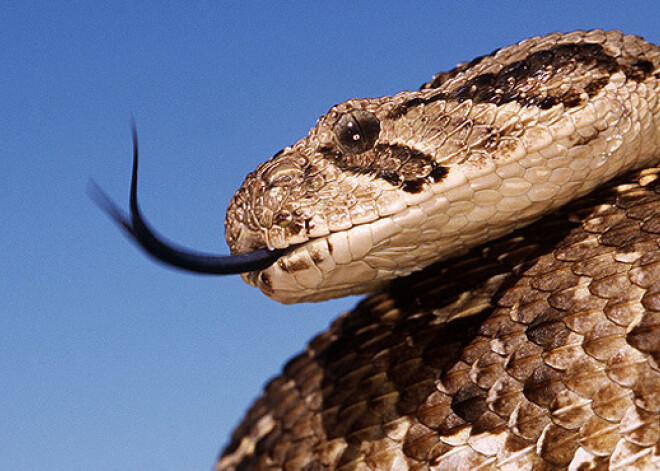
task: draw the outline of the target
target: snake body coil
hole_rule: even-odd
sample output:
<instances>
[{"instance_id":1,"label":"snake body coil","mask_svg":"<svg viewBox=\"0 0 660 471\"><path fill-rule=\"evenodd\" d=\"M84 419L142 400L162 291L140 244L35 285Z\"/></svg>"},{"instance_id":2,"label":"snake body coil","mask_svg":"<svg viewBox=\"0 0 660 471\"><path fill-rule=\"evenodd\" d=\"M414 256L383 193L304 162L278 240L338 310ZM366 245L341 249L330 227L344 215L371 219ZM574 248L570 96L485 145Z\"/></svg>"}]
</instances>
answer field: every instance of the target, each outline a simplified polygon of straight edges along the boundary
<instances>
[{"instance_id":1,"label":"snake body coil","mask_svg":"<svg viewBox=\"0 0 660 471\"><path fill-rule=\"evenodd\" d=\"M228 242L234 254L264 249L286 250L272 266L244 274L244 278L275 299L285 302L308 301L383 288L322 333L272 381L236 430L216 469L335 469L550 469L660 469L660 171L651 167L660 162L660 48L634 36L596 30L534 37L439 74L420 90L377 99L351 100L333 107L301 141L283 151L251 173L230 203L226 224Z\"/></svg>"}]
</instances>

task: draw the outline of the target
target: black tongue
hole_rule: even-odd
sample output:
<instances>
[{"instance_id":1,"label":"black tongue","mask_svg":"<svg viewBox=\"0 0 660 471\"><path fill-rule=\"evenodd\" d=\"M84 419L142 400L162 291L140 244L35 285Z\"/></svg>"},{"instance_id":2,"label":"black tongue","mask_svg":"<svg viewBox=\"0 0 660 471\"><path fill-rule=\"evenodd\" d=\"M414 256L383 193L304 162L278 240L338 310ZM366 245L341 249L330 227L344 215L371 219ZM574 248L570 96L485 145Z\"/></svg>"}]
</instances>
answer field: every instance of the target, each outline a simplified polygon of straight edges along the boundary
<instances>
[{"instance_id":1,"label":"black tongue","mask_svg":"<svg viewBox=\"0 0 660 471\"><path fill-rule=\"evenodd\" d=\"M137 133L134 123L132 123L133 147L133 164L130 194L130 216L125 215L118 207L96 183L91 180L88 192L90 196L102 210L106 212L148 255L170 266L197 273L212 274L236 274L245 272L262 270L273 264L286 251L261 249L248 253L227 256L209 254L192 251L168 242L154 231L143 217L138 206L137 195L138 146Z\"/></svg>"}]
</instances>

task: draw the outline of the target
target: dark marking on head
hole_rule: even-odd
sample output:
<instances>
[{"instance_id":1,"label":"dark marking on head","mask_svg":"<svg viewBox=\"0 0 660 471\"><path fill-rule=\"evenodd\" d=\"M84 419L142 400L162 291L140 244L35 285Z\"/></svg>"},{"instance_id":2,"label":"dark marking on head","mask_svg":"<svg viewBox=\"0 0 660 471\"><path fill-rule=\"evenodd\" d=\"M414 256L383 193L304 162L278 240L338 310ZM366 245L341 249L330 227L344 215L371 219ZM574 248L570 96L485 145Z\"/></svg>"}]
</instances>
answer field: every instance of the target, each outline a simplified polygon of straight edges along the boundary
<instances>
[{"instance_id":1,"label":"dark marking on head","mask_svg":"<svg viewBox=\"0 0 660 471\"><path fill-rule=\"evenodd\" d=\"M295 220L290 224L286 226L286 232L289 234L294 236L299 234L304 228L304 224L299 221Z\"/></svg>"},{"instance_id":2,"label":"dark marking on head","mask_svg":"<svg viewBox=\"0 0 660 471\"><path fill-rule=\"evenodd\" d=\"M286 226L291 220L291 214L287 211L283 211L274 215L273 219L273 223L280 226Z\"/></svg>"},{"instance_id":3,"label":"dark marking on head","mask_svg":"<svg viewBox=\"0 0 660 471\"><path fill-rule=\"evenodd\" d=\"M567 108L571 108L579 106L583 102L582 97L579 93L571 92L573 93L568 93L564 96L562 100L565 107Z\"/></svg>"},{"instance_id":4,"label":"dark marking on head","mask_svg":"<svg viewBox=\"0 0 660 471\"><path fill-rule=\"evenodd\" d=\"M444 83L455 77L459 74L474 67L483 61L485 58L494 56L500 49L499 48L488 54L479 56L468 62L461 63L449 71L436 74L430 82L426 83L419 88L422 90L439 88Z\"/></svg>"},{"instance_id":5,"label":"dark marking on head","mask_svg":"<svg viewBox=\"0 0 660 471\"><path fill-rule=\"evenodd\" d=\"M305 164L302 169L303 171L303 175L304 179L305 179L311 176L316 170L315 166L314 166L310 164Z\"/></svg>"},{"instance_id":6,"label":"dark marking on head","mask_svg":"<svg viewBox=\"0 0 660 471\"><path fill-rule=\"evenodd\" d=\"M428 176L427 178L434 183L438 182L444 179L450 170L446 167L440 165L436 165L431 171Z\"/></svg>"},{"instance_id":7,"label":"dark marking on head","mask_svg":"<svg viewBox=\"0 0 660 471\"><path fill-rule=\"evenodd\" d=\"M334 154L338 152L336 148L334 146L330 145L325 145L317 147L318 152L325 155Z\"/></svg>"},{"instance_id":8,"label":"dark marking on head","mask_svg":"<svg viewBox=\"0 0 660 471\"><path fill-rule=\"evenodd\" d=\"M400 176L394 171L383 171L379 173L379 178L380 178L395 186L400 184Z\"/></svg>"},{"instance_id":9,"label":"dark marking on head","mask_svg":"<svg viewBox=\"0 0 660 471\"><path fill-rule=\"evenodd\" d=\"M477 75L462 83L452 84L449 81L460 73L469 73L470 68L483 62L485 57L480 57L476 63L463 64L451 71L437 76L422 89L431 89L439 87L438 93L426 98L415 97L403 103L390 113L390 118L396 119L406 114L409 109L441 100L461 102L467 100L477 103L491 103L499 105L514 101L523 106L537 106L545 110L561 103L568 109L583 104L585 93L590 98L596 95L608 82L611 75L619 71L624 73L628 79L639 82L645 80L653 71L653 62L643 59L631 63L630 58L610 56L600 44L563 44L544 50L533 52L525 58L502 67L499 71L490 71ZM563 87L548 87L549 83L556 82L559 74L573 76L572 85L568 90Z\"/></svg>"},{"instance_id":10,"label":"dark marking on head","mask_svg":"<svg viewBox=\"0 0 660 471\"><path fill-rule=\"evenodd\" d=\"M606 77L601 77L594 80L588 84L584 87L584 91L591 97L598 93L598 91L602 89L610 80Z\"/></svg>"},{"instance_id":11,"label":"dark marking on head","mask_svg":"<svg viewBox=\"0 0 660 471\"><path fill-rule=\"evenodd\" d=\"M317 264L323 261L324 259L324 257L318 252L315 251L310 253L311 260L316 264Z\"/></svg>"},{"instance_id":12,"label":"dark marking on head","mask_svg":"<svg viewBox=\"0 0 660 471\"><path fill-rule=\"evenodd\" d=\"M326 154L336 166L343 170L356 174L372 175L376 178L381 179L394 186L399 187L406 192L417 193L421 191L426 183L435 183L441 181L448 173L448 168L436 163L432 156L405 145L380 143L371 150L360 154L345 154L339 151Z\"/></svg>"},{"instance_id":13,"label":"dark marking on head","mask_svg":"<svg viewBox=\"0 0 660 471\"><path fill-rule=\"evenodd\" d=\"M648 76L652 74L654 66L652 62L646 59L642 59L632 64L631 68L631 72L629 78L638 82L642 81Z\"/></svg>"},{"instance_id":14,"label":"dark marking on head","mask_svg":"<svg viewBox=\"0 0 660 471\"><path fill-rule=\"evenodd\" d=\"M299 260L288 261L286 264L286 271L289 273L304 270L310 267L307 261L302 259L297 259Z\"/></svg>"},{"instance_id":15,"label":"dark marking on head","mask_svg":"<svg viewBox=\"0 0 660 471\"><path fill-rule=\"evenodd\" d=\"M409 193L418 193L422 190L423 186L424 180L420 179L412 180L404 181L401 185L401 189Z\"/></svg>"}]
</instances>

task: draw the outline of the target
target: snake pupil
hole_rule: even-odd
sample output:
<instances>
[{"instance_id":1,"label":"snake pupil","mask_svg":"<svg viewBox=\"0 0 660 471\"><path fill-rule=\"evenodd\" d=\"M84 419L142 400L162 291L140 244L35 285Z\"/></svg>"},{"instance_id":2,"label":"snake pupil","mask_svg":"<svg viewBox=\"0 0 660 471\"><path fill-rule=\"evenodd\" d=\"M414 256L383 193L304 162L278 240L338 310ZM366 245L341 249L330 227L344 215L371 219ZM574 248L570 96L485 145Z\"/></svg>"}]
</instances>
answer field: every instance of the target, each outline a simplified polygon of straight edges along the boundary
<instances>
[{"instance_id":1,"label":"snake pupil","mask_svg":"<svg viewBox=\"0 0 660 471\"><path fill-rule=\"evenodd\" d=\"M350 113L343 114L336 123L333 130L337 143L342 151L346 153L357 154L362 153L372 148L378 138L380 131L380 123L377 117L372 113L362 110L358 110Z\"/></svg>"}]
</instances>

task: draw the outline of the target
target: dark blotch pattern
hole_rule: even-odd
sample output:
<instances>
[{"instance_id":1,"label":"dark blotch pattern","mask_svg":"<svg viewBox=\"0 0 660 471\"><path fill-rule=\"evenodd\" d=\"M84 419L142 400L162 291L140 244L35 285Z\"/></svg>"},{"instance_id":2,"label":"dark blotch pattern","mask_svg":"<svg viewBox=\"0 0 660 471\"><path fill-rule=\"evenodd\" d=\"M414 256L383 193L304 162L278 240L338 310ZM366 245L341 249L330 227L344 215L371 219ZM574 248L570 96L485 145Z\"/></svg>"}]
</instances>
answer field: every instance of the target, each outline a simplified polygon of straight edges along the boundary
<instances>
[{"instance_id":1,"label":"dark blotch pattern","mask_svg":"<svg viewBox=\"0 0 660 471\"><path fill-rule=\"evenodd\" d=\"M377 144L372 150L361 154L346 154L337 151L325 154L332 160L335 165L343 170L356 174L371 175L403 190L412 193L420 192L426 183L433 183L441 181L448 174L448 168L437 164L431 156L405 145L385 144Z\"/></svg>"},{"instance_id":2,"label":"dark blotch pattern","mask_svg":"<svg viewBox=\"0 0 660 471\"><path fill-rule=\"evenodd\" d=\"M431 81L422 85L419 89L430 89L439 88L442 84L464 72L476 66L488 57L494 56L500 49L499 48L486 55L479 56L469 62L462 63L449 71L436 74Z\"/></svg>"},{"instance_id":3,"label":"dark blotch pattern","mask_svg":"<svg viewBox=\"0 0 660 471\"><path fill-rule=\"evenodd\" d=\"M653 72L653 65L650 61L642 59L631 63L610 55L598 44L562 44L549 49L534 52L523 59L504 66L498 71L483 73L455 86L445 85L459 73L467 73L471 67L481 63L486 56L482 57L474 64L464 64L445 74L440 74L432 81L421 88L425 89L438 87L442 90L433 96L423 99L417 96L405 102L391 114L392 119L401 117L411 108L441 100L460 101L471 100L475 103L491 103L499 105L514 101L524 106L537 106L543 109L547 109L560 103L569 108L581 105L583 91L591 98L606 85L611 74L622 70L630 80L641 82ZM574 74L577 79L572 82L572 87L568 89L561 87L547 87L552 82L560 75Z\"/></svg>"}]
</instances>

